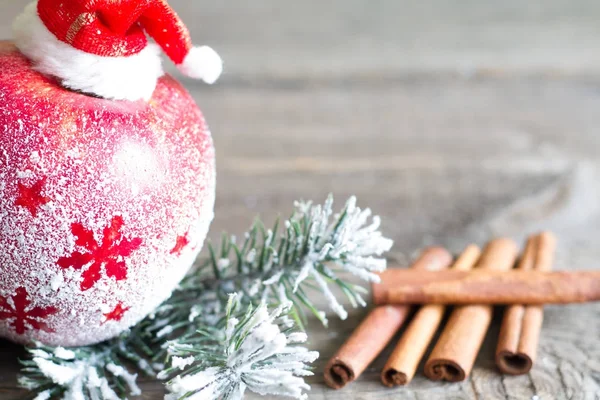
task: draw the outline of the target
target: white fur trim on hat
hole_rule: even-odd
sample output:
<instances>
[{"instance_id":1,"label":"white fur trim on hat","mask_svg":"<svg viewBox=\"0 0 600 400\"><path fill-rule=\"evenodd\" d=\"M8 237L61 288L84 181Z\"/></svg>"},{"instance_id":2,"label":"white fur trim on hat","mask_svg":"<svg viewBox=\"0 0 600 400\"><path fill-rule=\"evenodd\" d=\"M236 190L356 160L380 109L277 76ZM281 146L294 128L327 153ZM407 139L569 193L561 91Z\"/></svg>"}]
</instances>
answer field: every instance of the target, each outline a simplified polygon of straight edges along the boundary
<instances>
[{"instance_id":1,"label":"white fur trim on hat","mask_svg":"<svg viewBox=\"0 0 600 400\"><path fill-rule=\"evenodd\" d=\"M186 56L182 64L177 66L180 71L185 75L193 78L200 79L209 84L215 83L220 76L223 70L223 64L220 56L211 48L207 46L193 47Z\"/></svg>"},{"instance_id":2,"label":"white fur trim on hat","mask_svg":"<svg viewBox=\"0 0 600 400\"><path fill-rule=\"evenodd\" d=\"M74 90L92 94L108 99L136 101L142 99L146 100L150 99L155 89L158 78L164 74L161 63L159 46L151 43L140 53L126 57L105 57L83 52L59 40L49 31L41 20L37 12L37 3L33 2L27 6L23 13L14 20L13 29L15 44L20 51L33 62L34 68L42 73L59 78L64 86Z\"/></svg>"}]
</instances>

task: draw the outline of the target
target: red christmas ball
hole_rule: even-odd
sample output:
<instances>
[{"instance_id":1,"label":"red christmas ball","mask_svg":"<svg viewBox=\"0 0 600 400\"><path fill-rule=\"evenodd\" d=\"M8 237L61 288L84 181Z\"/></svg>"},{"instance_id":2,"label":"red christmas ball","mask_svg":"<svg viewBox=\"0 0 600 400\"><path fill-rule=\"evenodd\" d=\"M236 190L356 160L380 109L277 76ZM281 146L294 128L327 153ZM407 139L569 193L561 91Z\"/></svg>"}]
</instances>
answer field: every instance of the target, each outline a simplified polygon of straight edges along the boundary
<instances>
[{"instance_id":1,"label":"red christmas ball","mask_svg":"<svg viewBox=\"0 0 600 400\"><path fill-rule=\"evenodd\" d=\"M0 336L22 343L37 340L50 345L74 346L95 343L113 337L142 319L167 298L189 269L200 250L213 216L215 189L214 149L211 137L200 111L183 87L168 76L161 78L151 100L134 102L105 100L66 90L53 79L37 73L10 42L0 42Z\"/></svg>"}]
</instances>

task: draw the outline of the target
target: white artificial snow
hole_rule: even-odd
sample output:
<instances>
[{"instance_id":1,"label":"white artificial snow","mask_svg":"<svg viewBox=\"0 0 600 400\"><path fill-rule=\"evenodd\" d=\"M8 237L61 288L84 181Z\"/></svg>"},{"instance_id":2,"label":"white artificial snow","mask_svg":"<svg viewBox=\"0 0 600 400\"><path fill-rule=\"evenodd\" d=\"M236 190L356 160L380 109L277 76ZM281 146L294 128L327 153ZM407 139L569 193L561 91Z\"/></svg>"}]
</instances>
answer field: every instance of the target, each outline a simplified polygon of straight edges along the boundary
<instances>
[{"instance_id":1,"label":"white artificial snow","mask_svg":"<svg viewBox=\"0 0 600 400\"><path fill-rule=\"evenodd\" d=\"M247 254L246 259L246 261L249 263L253 263L255 259L256 255L256 251L257 250L253 249Z\"/></svg>"},{"instance_id":2,"label":"white artificial snow","mask_svg":"<svg viewBox=\"0 0 600 400\"><path fill-rule=\"evenodd\" d=\"M330 308L343 320L347 319L348 314L344 307L340 304L336 297L330 289L325 281L318 272L313 272L312 276L320 288L329 304Z\"/></svg>"},{"instance_id":3,"label":"white artificial snow","mask_svg":"<svg viewBox=\"0 0 600 400\"><path fill-rule=\"evenodd\" d=\"M32 400L49 400L51 396L51 392L48 390L41 392Z\"/></svg>"},{"instance_id":4,"label":"white artificial snow","mask_svg":"<svg viewBox=\"0 0 600 400\"><path fill-rule=\"evenodd\" d=\"M342 319L346 319L348 314L342 305L338 301L320 272L316 270L316 265L324 265L327 269L327 258L339 259L336 263L344 270L368 282L377 282L379 278L377 273L386 269L386 260L380 257L383 253L391 249L393 241L384 237L379 230L381 219L377 216L373 217L371 224L366 225L372 212L368 209L362 210L356 206L356 197L351 197L346 204L346 215L338 226L336 217L333 223L330 218L333 214L333 200L330 196L323 206L319 205L314 205L310 202L295 202L297 213L295 217L297 221L306 216L312 222L308 240L309 248L299 272L295 278L294 287L294 293L306 279L311 278L315 281L328 301L330 308ZM361 305L366 303L358 295L356 301ZM301 236L297 239L303 244L305 238Z\"/></svg>"},{"instance_id":5,"label":"white artificial snow","mask_svg":"<svg viewBox=\"0 0 600 400\"><path fill-rule=\"evenodd\" d=\"M90 395L90 400L101 400L100 394L101 394L99 389L102 383L95 368L91 368L91 369L88 373L88 381L86 385L86 389L87 389Z\"/></svg>"},{"instance_id":6,"label":"white artificial snow","mask_svg":"<svg viewBox=\"0 0 600 400\"><path fill-rule=\"evenodd\" d=\"M96 368L90 366L87 370L88 376L88 387L98 388L102 385L102 381L97 372Z\"/></svg>"},{"instance_id":7,"label":"white artificial snow","mask_svg":"<svg viewBox=\"0 0 600 400\"><path fill-rule=\"evenodd\" d=\"M274 284L279 282L280 279L286 271L282 270L281 271L275 274L270 278L269 279L262 282L262 284L266 286Z\"/></svg>"},{"instance_id":8,"label":"white artificial snow","mask_svg":"<svg viewBox=\"0 0 600 400\"><path fill-rule=\"evenodd\" d=\"M28 351L32 356L36 357L47 358L51 355L45 351L40 349L32 349Z\"/></svg>"},{"instance_id":9,"label":"white artificial snow","mask_svg":"<svg viewBox=\"0 0 600 400\"><path fill-rule=\"evenodd\" d=\"M270 279L269 279L265 281L264 282L259 279L255 279L252 283L251 281L247 291L249 296L255 296L263 286L263 285L267 286L278 282L278 277L276 280ZM278 275L280 274L275 274Z\"/></svg>"},{"instance_id":10,"label":"white artificial snow","mask_svg":"<svg viewBox=\"0 0 600 400\"><path fill-rule=\"evenodd\" d=\"M248 333L238 347L233 334L240 322L234 318L229 318L226 332L227 350L226 364L221 367L211 367L195 374L179 376L166 384L170 393L164 400L175 400L191 392L189 399L208 400L224 398L228 400L238 400L242 399L246 389L262 395L288 396L298 399L307 399L305 392L311 388L305 383L303 377L313 375L306 366L318 358L318 353L305 348L291 345L305 342L307 338L305 333L292 333L287 337L280 329L279 320L283 312L289 308L289 304L282 305L270 314L264 302L257 309L250 320L244 328Z\"/></svg>"},{"instance_id":11,"label":"white artificial snow","mask_svg":"<svg viewBox=\"0 0 600 400\"><path fill-rule=\"evenodd\" d=\"M64 281L64 280L63 276L61 272L57 272L52 279L50 284L53 291L58 291L59 288L63 285Z\"/></svg>"},{"instance_id":12,"label":"white artificial snow","mask_svg":"<svg viewBox=\"0 0 600 400\"><path fill-rule=\"evenodd\" d=\"M226 258L222 258L217 261L217 265L220 270L222 270L228 268L230 265L230 260Z\"/></svg>"},{"instance_id":13,"label":"white artificial snow","mask_svg":"<svg viewBox=\"0 0 600 400\"><path fill-rule=\"evenodd\" d=\"M160 380L164 380L168 378L169 377L169 373L168 372L164 370L164 365L163 367L160 371L156 376L157 379Z\"/></svg>"},{"instance_id":14,"label":"white artificial snow","mask_svg":"<svg viewBox=\"0 0 600 400\"><path fill-rule=\"evenodd\" d=\"M40 156L39 151L35 151L31 153L29 159L33 164L37 164L41 161L41 157Z\"/></svg>"},{"instance_id":15,"label":"white artificial snow","mask_svg":"<svg viewBox=\"0 0 600 400\"><path fill-rule=\"evenodd\" d=\"M169 334L173 332L173 327L169 325L167 326L166 326L156 333L156 337L159 338L160 338Z\"/></svg>"},{"instance_id":16,"label":"white artificial snow","mask_svg":"<svg viewBox=\"0 0 600 400\"><path fill-rule=\"evenodd\" d=\"M202 309L202 307L198 305L195 305L191 307L190 312L188 319L189 323L190 322L194 321L197 317L201 315Z\"/></svg>"},{"instance_id":17,"label":"white artificial snow","mask_svg":"<svg viewBox=\"0 0 600 400\"><path fill-rule=\"evenodd\" d=\"M64 387L66 391L61 400L84 400L88 398L92 400L118 400L119 396L110 387L107 378L98 374L97 367L98 357L93 354L85 359L79 359L70 362L75 356L70 350L58 348L52 354L65 361L59 362L53 361L50 354L40 350L35 352L39 356L32 358L42 373L56 384ZM122 378L129 388L132 395L138 395L142 393L136 383L137 375L131 374L122 367L114 364L108 364L104 373L110 373L114 376ZM46 391L39 394L36 399L42 400L50 398L45 396L50 393ZM34 386L29 385L29 389L34 389Z\"/></svg>"},{"instance_id":18,"label":"white artificial snow","mask_svg":"<svg viewBox=\"0 0 600 400\"><path fill-rule=\"evenodd\" d=\"M107 304L100 304L98 308L98 311L99 309L100 313L105 314L109 313L111 311L111 307Z\"/></svg>"},{"instance_id":19,"label":"white artificial snow","mask_svg":"<svg viewBox=\"0 0 600 400\"><path fill-rule=\"evenodd\" d=\"M195 359L193 356L192 356L185 358L177 357L173 357L171 363L172 367L174 368L178 368L183 371L185 367L194 363Z\"/></svg>"},{"instance_id":20,"label":"white artificial snow","mask_svg":"<svg viewBox=\"0 0 600 400\"><path fill-rule=\"evenodd\" d=\"M107 380L106 379L102 379L101 381L100 390L102 396L102 400L120 400L119 397L113 390L109 385ZM63 399L66 400L68 399Z\"/></svg>"},{"instance_id":21,"label":"white artificial snow","mask_svg":"<svg viewBox=\"0 0 600 400\"><path fill-rule=\"evenodd\" d=\"M137 374L132 374L122 367L114 364L108 364L105 368L116 376L121 378L125 381L129 388L132 395L136 396L141 394L141 390L136 383Z\"/></svg>"},{"instance_id":22,"label":"white artificial snow","mask_svg":"<svg viewBox=\"0 0 600 400\"><path fill-rule=\"evenodd\" d=\"M164 370L165 366L164 364L160 363L153 363L152 366L153 369L156 370L160 371Z\"/></svg>"},{"instance_id":23,"label":"white artificial snow","mask_svg":"<svg viewBox=\"0 0 600 400\"><path fill-rule=\"evenodd\" d=\"M223 370L219 368L213 367L194 375L189 375L184 377L178 376L172 381L168 383L167 388L171 393L165 396L165 400L177 400L189 392L195 391L202 388L202 392L197 394L194 396L187 397L188 399L201 400L199 399L208 400L217 399L219 395L219 391L223 389L222 385L219 381L219 375L223 373Z\"/></svg>"},{"instance_id":24,"label":"white artificial snow","mask_svg":"<svg viewBox=\"0 0 600 400\"><path fill-rule=\"evenodd\" d=\"M42 373L49 378L55 383L59 385L64 386L72 382L81 372L81 365L75 364L71 366L56 364L49 360L42 358L36 357L32 359L37 365Z\"/></svg>"},{"instance_id":25,"label":"white artificial snow","mask_svg":"<svg viewBox=\"0 0 600 400\"><path fill-rule=\"evenodd\" d=\"M71 360L75 359L75 353L71 350L66 349L62 347L59 347L55 348L54 353L55 356L64 360Z\"/></svg>"},{"instance_id":26,"label":"white artificial snow","mask_svg":"<svg viewBox=\"0 0 600 400\"><path fill-rule=\"evenodd\" d=\"M290 344L301 343L305 343L308 339L307 333L303 332L297 332L289 335L287 339L289 345Z\"/></svg>"}]
</instances>

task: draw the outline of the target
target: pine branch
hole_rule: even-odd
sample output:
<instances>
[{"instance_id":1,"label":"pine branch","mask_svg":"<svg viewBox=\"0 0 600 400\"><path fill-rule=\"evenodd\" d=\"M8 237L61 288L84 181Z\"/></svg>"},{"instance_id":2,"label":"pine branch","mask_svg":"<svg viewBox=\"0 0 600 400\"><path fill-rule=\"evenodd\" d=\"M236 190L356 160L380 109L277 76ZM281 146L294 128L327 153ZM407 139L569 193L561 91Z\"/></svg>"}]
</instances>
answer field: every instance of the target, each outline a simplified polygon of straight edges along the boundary
<instances>
[{"instance_id":1,"label":"pine branch","mask_svg":"<svg viewBox=\"0 0 600 400\"><path fill-rule=\"evenodd\" d=\"M154 371L146 362L144 356L136 352L132 337L126 334L121 337L99 345L67 349L47 346L37 343L35 348L27 348L31 359L22 361L22 375L19 380L20 385L25 388L37 393L35 400L45 400L61 396L65 399L92 399L117 400L129 394L136 396L142 393L136 383L137 375L129 372L125 365L133 363L137 366L137 370L147 374L154 375ZM128 341L129 347L123 346Z\"/></svg>"},{"instance_id":2,"label":"pine branch","mask_svg":"<svg viewBox=\"0 0 600 400\"><path fill-rule=\"evenodd\" d=\"M278 222L268 231L258 219L239 245L234 237L224 235L218 248L209 243L207 260L187 276L169 300L129 332L103 344L75 349L73 359L62 359L54 353L57 349L42 346L31 350L32 359L24 362L22 385L40 393L39 400L48 398L83 399L111 399L137 393L136 387L130 384L135 375L122 368L127 367L153 376L158 369L162 378L172 377L167 386L171 393L170 398L196 398L193 393L210 393L197 384L213 376L245 376L246 383L237 386L237 391L222 391L219 385L209 387L222 398L239 399L245 388L260 393L268 386L260 376L266 379L274 373L265 367L257 370L260 374L247 374L244 369L230 364L244 343L257 343L251 331L232 333L233 326L255 326L254 332L261 332L263 326L270 326L268 332L274 332L276 326L287 345L303 336L290 330L295 326L304 329L307 310L327 325L326 311L318 309L309 293L320 292L328 301L330 309L343 319L348 315L330 288L337 285L353 306L366 305L361 295L367 292L365 288L345 281L339 273L351 273L366 281L377 281L376 273L385 269L386 264L380 255L391 248L391 240L384 238L379 230L380 219L376 216L368 223L371 212L357 207L355 199L350 197L341 213L333 215L331 195L323 205L314 205L309 202L296 202L293 215L285 221L281 230ZM288 390L277 394L301 398L306 386L301 378L304 368L294 364L294 369L287 370ZM277 347L269 362L285 359L289 346ZM284 311L295 321L286 327L279 322ZM310 363L315 353L308 352L301 363ZM66 380L60 377L63 373L73 378ZM251 360L245 360L245 365L255 365ZM232 293L236 295L233 303L229 300ZM252 325L259 320L264 323ZM240 310L249 310L241 315Z\"/></svg>"},{"instance_id":3,"label":"pine branch","mask_svg":"<svg viewBox=\"0 0 600 400\"><path fill-rule=\"evenodd\" d=\"M294 332L294 322L285 316L292 304L281 305L269 313L265 304L261 304L254 310L251 305L245 314L240 315L239 306L239 296L231 295L227 308L225 323L220 335L214 336L209 332L199 331L194 337L169 343L168 353L172 358L172 367L164 371L158 377L165 377L183 371L165 385L170 393L165 400L176 400L181 398L234 400L242 398L246 389L264 395L277 395L302 399L306 398L305 390L309 390L309 386L304 383L303 377L312 375L307 365L318 358L318 353L296 345L306 341L307 337L305 333ZM199 339L205 346L198 346Z\"/></svg>"},{"instance_id":4,"label":"pine branch","mask_svg":"<svg viewBox=\"0 0 600 400\"><path fill-rule=\"evenodd\" d=\"M385 270L386 260L378 257L392 247L392 241L383 237L379 230L380 218L374 216L371 223L367 224L372 211L358 208L354 197L350 198L341 212L334 216L332 210L333 200L331 195L323 205L314 205L310 202L297 202L293 215L287 220L282 233L278 232L279 220L271 230L266 230L261 222L257 221L246 235L243 243L238 245L235 238L224 235L218 249L209 243L210 258L193 274L182 283L180 291L174 295L185 302L189 298L196 299L200 296L210 304L209 297L221 304L233 292L241 294L240 302L256 305L262 301L276 304L282 301L292 301L294 305L293 313L303 318L303 310L307 309L327 325L326 312L317 308L307 293L315 289L321 292L329 302L330 308L342 319L347 318L347 312L332 293L330 285L338 286L354 307L366 304L362 296L368 291L363 287L346 282L338 276L342 272L349 272L368 282L378 280L376 273Z\"/></svg>"}]
</instances>

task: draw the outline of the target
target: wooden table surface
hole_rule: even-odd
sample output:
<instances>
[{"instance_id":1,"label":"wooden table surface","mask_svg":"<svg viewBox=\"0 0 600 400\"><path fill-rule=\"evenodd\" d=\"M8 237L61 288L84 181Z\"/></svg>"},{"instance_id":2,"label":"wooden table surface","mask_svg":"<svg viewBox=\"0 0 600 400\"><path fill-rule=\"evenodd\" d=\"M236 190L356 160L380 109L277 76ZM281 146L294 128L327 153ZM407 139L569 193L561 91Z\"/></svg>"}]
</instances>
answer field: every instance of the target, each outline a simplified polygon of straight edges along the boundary
<instances>
[{"instance_id":1,"label":"wooden table surface","mask_svg":"<svg viewBox=\"0 0 600 400\"><path fill-rule=\"evenodd\" d=\"M441 244L456 252L472 241L483 245L492 236L507 235L523 243L526 234L541 229L553 229L560 239L556 269L600 268L600 22L600 3L594 0L479 1L329 0L303 0L203 1L171 0L190 25L196 42L212 44L226 60L226 73L218 85L211 87L185 80L211 124L218 152L218 193L213 238L223 230L241 234L258 213L270 222L280 212L287 215L295 198L323 200L330 191L341 201L352 194L383 217L383 231L397 242L391 256L404 261L425 245ZM347 321L333 323L328 331L313 321L310 328L311 347L321 352L309 399L591 399L600 399L600 304L546 308L538 363L528 376L502 377L494 369L493 354L498 328L497 320L488 336L470 380L457 384L432 383L419 376L408 388L385 389L377 379L386 357L380 357L356 383L337 393L325 387L321 373L324 364L365 314L366 310L353 310ZM24 393L15 388L19 347L0 341L0 400L21 399ZM0 0L0 37L10 37L10 19L27 3L23 0ZM163 399L162 387L158 383L144 382L145 399Z\"/></svg>"}]
</instances>

